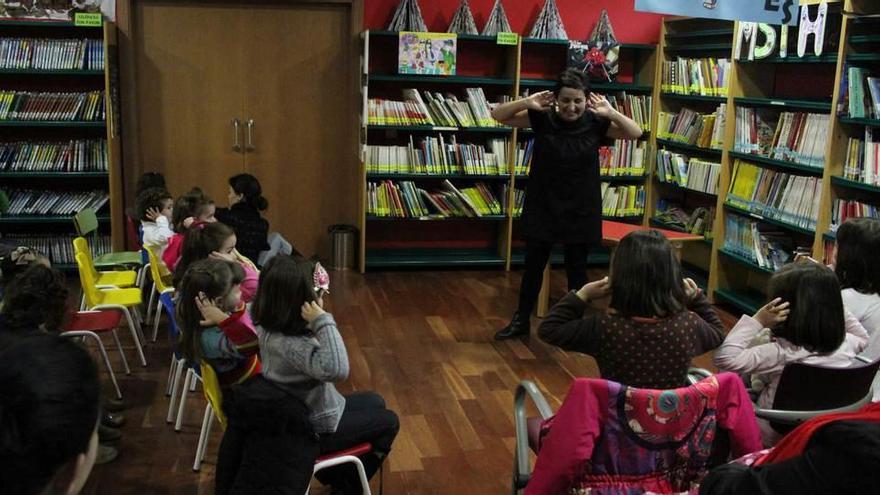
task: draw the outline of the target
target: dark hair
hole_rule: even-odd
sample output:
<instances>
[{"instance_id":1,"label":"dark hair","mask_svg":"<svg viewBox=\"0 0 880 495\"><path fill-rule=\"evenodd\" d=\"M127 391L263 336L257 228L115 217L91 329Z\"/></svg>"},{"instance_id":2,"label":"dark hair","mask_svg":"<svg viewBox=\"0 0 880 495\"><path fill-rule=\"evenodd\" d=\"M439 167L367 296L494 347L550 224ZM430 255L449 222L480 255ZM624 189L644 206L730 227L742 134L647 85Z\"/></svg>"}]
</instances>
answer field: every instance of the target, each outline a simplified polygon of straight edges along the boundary
<instances>
[{"instance_id":1,"label":"dark hair","mask_svg":"<svg viewBox=\"0 0 880 495\"><path fill-rule=\"evenodd\" d=\"M200 324L202 317L194 301L201 291L210 299L226 296L235 284L239 284L245 279L244 269L238 264L216 259L203 259L192 264L183 276L179 283L174 284L177 289L176 320L180 330L180 338L181 352L190 362L197 363L202 355L200 340L203 328Z\"/></svg>"},{"instance_id":2,"label":"dark hair","mask_svg":"<svg viewBox=\"0 0 880 495\"><path fill-rule=\"evenodd\" d=\"M266 210L268 206L268 202L262 195L262 188L257 178L250 174L245 173L235 175L229 179L229 184L235 193L243 196L245 203L260 211Z\"/></svg>"},{"instance_id":3,"label":"dark hair","mask_svg":"<svg viewBox=\"0 0 880 495\"><path fill-rule=\"evenodd\" d=\"M553 91L554 95L558 96L562 88L569 88L582 91L586 94L589 92L590 86L589 80L583 72L573 68L568 68L560 73Z\"/></svg>"},{"instance_id":4,"label":"dark hair","mask_svg":"<svg viewBox=\"0 0 880 495\"><path fill-rule=\"evenodd\" d=\"M625 317L669 317L686 309L686 299L680 265L671 244L662 234L655 230L638 230L625 236L615 250L611 264L611 298L609 306Z\"/></svg>"},{"instance_id":5,"label":"dark hair","mask_svg":"<svg viewBox=\"0 0 880 495\"><path fill-rule=\"evenodd\" d=\"M157 188L166 189L166 182L164 176L158 172L145 172L140 177L137 182L135 195L138 196L145 190L153 188Z\"/></svg>"},{"instance_id":6,"label":"dark hair","mask_svg":"<svg viewBox=\"0 0 880 495\"><path fill-rule=\"evenodd\" d=\"M49 260L41 253L36 249L26 246L18 246L9 252L7 255L0 259L0 288L7 286L10 281L16 276L23 272L28 268L35 263L49 264Z\"/></svg>"},{"instance_id":7,"label":"dark hair","mask_svg":"<svg viewBox=\"0 0 880 495\"><path fill-rule=\"evenodd\" d=\"M254 323L261 326L268 332L276 332L288 335L305 335L309 333L306 322L301 315L301 307L306 302L317 301L314 285L315 262L283 255L279 255L270 259L261 271L257 291L251 309Z\"/></svg>"},{"instance_id":8,"label":"dark hair","mask_svg":"<svg viewBox=\"0 0 880 495\"><path fill-rule=\"evenodd\" d=\"M208 258L211 253L219 250L224 242L230 237L234 235L234 231L226 225L219 222L213 223L203 223L190 228L186 231L181 251L180 258L174 270L173 283L175 287L184 275L188 267L197 261Z\"/></svg>"},{"instance_id":9,"label":"dark hair","mask_svg":"<svg viewBox=\"0 0 880 495\"><path fill-rule=\"evenodd\" d=\"M811 262L800 262L784 266L771 277L768 289L768 299L780 298L789 304L789 314L787 320L773 329L774 335L785 339L812 352L829 353L838 349L845 339L844 314L843 304L837 279L832 270L822 265Z\"/></svg>"},{"instance_id":10,"label":"dark hair","mask_svg":"<svg viewBox=\"0 0 880 495\"><path fill-rule=\"evenodd\" d=\"M148 210L152 208L161 210L165 201L168 200L173 200L173 196L168 191L163 188L150 188L141 192L137 197L136 212L137 218L141 220L149 220L146 216Z\"/></svg>"},{"instance_id":11,"label":"dark hair","mask_svg":"<svg viewBox=\"0 0 880 495\"><path fill-rule=\"evenodd\" d=\"M37 333L16 340L0 354L0 422L0 481L4 493L31 495L43 493L60 470L79 455L87 452L98 421L99 394L100 386L96 368L88 352L75 343L59 336Z\"/></svg>"},{"instance_id":12,"label":"dark hair","mask_svg":"<svg viewBox=\"0 0 880 495\"><path fill-rule=\"evenodd\" d=\"M65 317L67 308L68 289L66 284L64 275L56 269L35 263L12 279L5 290L3 306L0 312L8 329L15 330L29 331L44 326L47 331L59 331Z\"/></svg>"},{"instance_id":13,"label":"dark hair","mask_svg":"<svg viewBox=\"0 0 880 495\"><path fill-rule=\"evenodd\" d=\"M835 272L839 280L841 288L851 288L865 294L874 294L880 292L880 262L876 259L880 251L880 219L866 218L850 218L838 228L836 236L837 242L837 252L835 268Z\"/></svg>"},{"instance_id":14,"label":"dark hair","mask_svg":"<svg viewBox=\"0 0 880 495\"><path fill-rule=\"evenodd\" d=\"M188 192L175 200L172 216L172 225L175 232L182 233L186 231L186 227L183 225L185 218L201 216L209 206L214 204L214 201L208 196L198 187L194 187Z\"/></svg>"}]
</instances>

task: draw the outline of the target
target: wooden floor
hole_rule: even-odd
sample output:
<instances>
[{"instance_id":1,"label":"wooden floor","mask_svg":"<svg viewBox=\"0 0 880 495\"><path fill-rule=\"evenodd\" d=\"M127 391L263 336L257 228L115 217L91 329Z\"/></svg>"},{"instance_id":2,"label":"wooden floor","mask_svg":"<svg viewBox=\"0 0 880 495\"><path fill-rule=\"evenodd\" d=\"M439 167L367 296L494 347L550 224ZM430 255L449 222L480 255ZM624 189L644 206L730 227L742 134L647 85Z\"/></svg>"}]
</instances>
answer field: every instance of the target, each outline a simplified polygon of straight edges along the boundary
<instances>
[{"instance_id":1,"label":"wooden floor","mask_svg":"<svg viewBox=\"0 0 880 495\"><path fill-rule=\"evenodd\" d=\"M521 379L533 380L556 409L574 376L598 377L595 361L587 356L564 353L533 338L527 343L517 341L493 342L492 334L506 323L514 309L521 272L483 271L441 271L437 272L331 273L331 294L325 301L339 324L352 362L350 379L339 386L340 391L377 390L401 418L401 430L385 468L384 487L386 494L495 494L508 492L513 449L512 392ZM206 460L198 474L191 470L205 403L200 392L190 394L182 432L176 434L165 419L169 400L164 395L170 355L163 324L158 343L147 346L148 368L135 365L131 376L119 376L128 407L118 461L95 468L84 494L212 494L216 454L221 432L215 424ZM557 298L565 294L564 272L554 270L552 295ZM708 366L708 356L696 360L697 365ZM722 315L728 327L734 322L730 315ZM589 278L604 276L603 271L592 271ZM135 363L133 348L128 351L129 362ZM539 321L533 318L533 333Z\"/></svg>"}]
</instances>

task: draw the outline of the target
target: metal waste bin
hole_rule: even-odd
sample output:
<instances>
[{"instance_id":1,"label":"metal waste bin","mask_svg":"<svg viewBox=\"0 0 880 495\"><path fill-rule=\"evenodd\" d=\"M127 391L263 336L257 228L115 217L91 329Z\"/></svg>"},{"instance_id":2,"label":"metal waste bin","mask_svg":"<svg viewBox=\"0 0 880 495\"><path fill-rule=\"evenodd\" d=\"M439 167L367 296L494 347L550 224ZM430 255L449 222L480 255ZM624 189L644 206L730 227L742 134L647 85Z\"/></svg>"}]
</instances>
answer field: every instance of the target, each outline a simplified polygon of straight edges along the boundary
<instances>
[{"instance_id":1,"label":"metal waste bin","mask_svg":"<svg viewBox=\"0 0 880 495\"><path fill-rule=\"evenodd\" d=\"M329 227L328 231L331 237L332 253L331 268L345 270L355 268L355 261L357 237L358 231L356 227L349 225L337 224Z\"/></svg>"}]
</instances>

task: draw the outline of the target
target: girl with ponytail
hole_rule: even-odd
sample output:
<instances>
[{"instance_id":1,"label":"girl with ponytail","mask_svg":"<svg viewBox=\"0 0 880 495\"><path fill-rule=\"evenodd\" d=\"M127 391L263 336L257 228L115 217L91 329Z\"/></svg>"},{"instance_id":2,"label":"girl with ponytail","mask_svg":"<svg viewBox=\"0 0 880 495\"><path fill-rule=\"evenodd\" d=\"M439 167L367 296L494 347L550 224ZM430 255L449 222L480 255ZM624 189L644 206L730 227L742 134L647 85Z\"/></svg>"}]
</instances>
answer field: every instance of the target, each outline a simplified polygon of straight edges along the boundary
<instances>
[{"instance_id":1,"label":"girl with ponytail","mask_svg":"<svg viewBox=\"0 0 880 495\"><path fill-rule=\"evenodd\" d=\"M199 261L206 259L217 259L239 264L243 270L244 274L241 284L241 298L245 303L250 302L256 292L259 273L251 260L243 256L236 250L237 236L231 228L223 223L216 222L198 224L190 228L185 235L180 259L175 268L173 282L175 287L179 287L190 266Z\"/></svg>"}]
</instances>

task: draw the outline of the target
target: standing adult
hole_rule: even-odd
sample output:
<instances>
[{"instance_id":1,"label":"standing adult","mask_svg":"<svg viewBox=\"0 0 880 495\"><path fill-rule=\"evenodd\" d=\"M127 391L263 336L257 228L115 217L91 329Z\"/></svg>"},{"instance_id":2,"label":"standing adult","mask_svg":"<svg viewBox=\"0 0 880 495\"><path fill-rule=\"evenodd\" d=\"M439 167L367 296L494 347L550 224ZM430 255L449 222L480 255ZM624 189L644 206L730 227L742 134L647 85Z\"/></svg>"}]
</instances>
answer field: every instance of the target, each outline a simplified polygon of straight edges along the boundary
<instances>
[{"instance_id":1,"label":"standing adult","mask_svg":"<svg viewBox=\"0 0 880 495\"><path fill-rule=\"evenodd\" d=\"M541 287L543 272L555 244L562 242L569 290L577 290L587 282L586 265L589 249L601 243L602 202L598 151L603 138L622 139L638 139L643 132L634 121L615 110L603 96L589 92L589 82L584 74L572 68L561 72L554 91L543 91L522 99L500 105L493 110L492 116L501 123L517 127L531 127L535 135L534 150L522 217L523 236L526 242L525 270L520 289L518 306L510 324L495 334L495 339L499 340L529 335L531 314Z\"/></svg>"}]
</instances>

